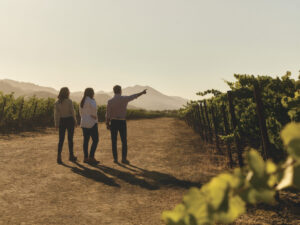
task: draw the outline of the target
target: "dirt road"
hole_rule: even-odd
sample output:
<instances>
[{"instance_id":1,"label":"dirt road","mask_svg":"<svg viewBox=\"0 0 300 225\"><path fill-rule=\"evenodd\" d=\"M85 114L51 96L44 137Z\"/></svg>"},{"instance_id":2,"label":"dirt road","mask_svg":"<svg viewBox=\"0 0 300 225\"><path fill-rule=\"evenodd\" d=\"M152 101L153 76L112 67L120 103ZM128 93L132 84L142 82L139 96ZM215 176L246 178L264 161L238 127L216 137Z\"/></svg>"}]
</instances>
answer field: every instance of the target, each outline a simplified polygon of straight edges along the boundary
<instances>
[{"instance_id":1,"label":"dirt road","mask_svg":"<svg viewBox=\"0 0 300 225\"><path fill-rule=\"evenodd\" d=\"M182 121L170 118L157 119L128 121L128 154L131 165L114 164L112 158L110 136L103 123L99 125L100 141L95 157L102 162L97 166L93 166L83 163L82 142L82 134L80 127L76 129L74 138L75 146L75 152L79 159L78 163L72 163L68 161L68 152L66 142L63 151L63 165L57 165L56 160L58 135L54 129L50 129L40 132L23 133L18 135L0 136L0 225L46 225L50 224L61 225L158 225L162 224L161 217L162 211L172 209L177 203L181 202L183 194L192 186L199 186L221 171L226 169L226 157L211 153L212 147L202 144L198 136ZM264 206L250 207L247 214L238 219L235 224L299 224L300 196L296 193L288 193L286 198L282 192L281 203L274 207ZM121 149L118 141L119 156Z\"/></svg>"},{"instance_id":2,"label":"dirt road","mask_svg":"<svg viewBox=\"0 0 300 225\"><path fill-rule=\"evenodd\" d=\"M171 208L181 201L183 194L192 186L198 186L218 171L218 164L211 168L210 161L210 156L202 145L198 136L181 121L169 118L160 119L128 121L128 155L131 165L127 166L114 164L112 158L110 136L103 123L99 125L100 141L95 157L102 162L95 167L83 163L82 144L82 134L80 127L76 129L74 138L75 146L75 152L79 159L78 163L72 163L68 161L68 152L66 142L63 151L63 165L56 164L57 132L52 129L48 129L41 133L36 132L26 133L19 135L1 136L0 141L0 224L69 224L95 224L142 225L161 224L161 212ZM119 155L121 155L120 140L118 140Z\"/></svg>"}]
</instances>

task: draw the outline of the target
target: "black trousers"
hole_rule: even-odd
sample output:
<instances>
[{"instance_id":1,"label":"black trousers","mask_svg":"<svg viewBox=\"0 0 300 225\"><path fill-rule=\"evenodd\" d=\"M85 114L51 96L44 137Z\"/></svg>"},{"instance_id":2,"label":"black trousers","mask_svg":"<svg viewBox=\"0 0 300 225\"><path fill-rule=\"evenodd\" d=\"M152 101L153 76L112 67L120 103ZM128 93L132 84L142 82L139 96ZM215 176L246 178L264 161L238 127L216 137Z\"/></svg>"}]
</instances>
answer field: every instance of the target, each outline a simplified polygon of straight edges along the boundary
<instances>
[{"instance_id":1,"label":"black trousers","mask_svg":"<svg viewBox=\"0 0 300 225\"><path fill-rule=\"evenodd\" d=\"M111 131L112 149L113 156L114 160L116 160L118 159L117 146L117 139L118 133L119 131L121 139L122 145L122 159L125 160L127 159L127 125L125 120L111 120L111 125L110 129Z\"/></svg>"},{"instance_id":2,"label":"black trousers","mask_svg":"<svg viewBox=\"0 0 300 225\"><path fill-rule=\"evenodd\" d=\"M59 124L59 137L58 150L58 154L61 154L64 141L65 137L65 133L67 129L68 136L68 140L69 152L70 156L72 156L74 155L73 150L73 140L74 132L75 122L73 117L67 117L65 118L61 118Z\"/></svg>"},{"instance_id":3,"label":"black trousers","mask_svg":"<svg viewBox=\"0 0 300 225\"><path fill-rule=\"evenodd\" d=\"M94 158L95 153L99 140L98 125L97 123L91 128L82 128L83 132L84 140L83 145L84 157L87 158L89 157ZM90 154L88 154L88 147L90 138L92 138L92 143L91 147Z\"/></svg>"}]
</instances>

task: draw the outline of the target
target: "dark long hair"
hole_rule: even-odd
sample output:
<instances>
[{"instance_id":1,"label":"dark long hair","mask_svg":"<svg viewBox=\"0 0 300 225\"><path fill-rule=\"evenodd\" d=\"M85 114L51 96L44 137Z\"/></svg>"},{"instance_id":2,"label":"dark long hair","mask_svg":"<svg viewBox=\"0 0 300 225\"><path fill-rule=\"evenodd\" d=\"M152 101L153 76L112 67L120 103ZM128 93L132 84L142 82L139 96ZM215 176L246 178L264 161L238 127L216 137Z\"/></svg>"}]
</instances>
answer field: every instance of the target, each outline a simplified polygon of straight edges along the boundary
<instances>
[{"instance_id":1,"label":"dark long hair","mask_svg":"<svg viewBox=\"0 0 300 225\"><path fill-rule=\"evenodd\" d=\"M69 91L68 87L62 87L60 90L58 97L59 103L60 103L64 102L62 101L69 98L70 91Z\"/></svg>"},{"instance_id":2,"label":"dark long hair","mask_svg":"<svg viewBox=\"0 0 300 225\"><path fill-rule=\"evenodd\" d=\"M94 97L94 92L93 88L86 88L84 92L84 95L82 99L80 104L81 108L83 108L85 101L86 97L89 97L93 99Z\"/></svg>"}]
</instances>

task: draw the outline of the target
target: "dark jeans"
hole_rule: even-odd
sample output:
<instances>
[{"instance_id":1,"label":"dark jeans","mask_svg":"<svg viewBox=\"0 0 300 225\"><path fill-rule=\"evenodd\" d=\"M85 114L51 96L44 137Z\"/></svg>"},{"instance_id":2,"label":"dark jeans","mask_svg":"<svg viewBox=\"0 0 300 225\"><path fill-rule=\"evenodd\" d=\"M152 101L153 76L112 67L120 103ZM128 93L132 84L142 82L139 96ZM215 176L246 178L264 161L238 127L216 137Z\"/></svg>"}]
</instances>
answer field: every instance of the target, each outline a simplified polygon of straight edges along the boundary
<instances>
[{"instance_id":1,"label":"dark jeans","mask_svg":"<svg viewBox=\"0 0 300 225\"><path fill-rule=\"evenodd\" d=\"M127 159L127 128L126 121L124 120L111 120L111 125L110 129L111 131L112 149L114 160L116 160L118 159L117 148L117 137L119 131L121 139L122 145L122 159L125 160Z\"/></svg>"},{"instance_id":2,"label":"dark jeans","mask_svg":"<svg viewBox=\"0 0 300 225\"><path fill-rule=\"evenodd\" d=\"M87 158L89 157L94 158L95 153L99 140L98 128L98 124L97 123L91 128L82 128L83 132L84 140L83 145L84 157ZM92 143L91 147L90 154L88 154L88 148L90 137L91 137L93 142Z\"/></svg>"},{"instance_id":3,"label":"dark jeans","mask_svg":"<svg viewBox=\"0 0 300 225\"><path fill-rule=\"evenodd\" d=\"M67 129L68 135L68 140L69 152L70 156L73 156L73 142L74 130L75 122L73 117L68 117L66 118L61 118L59 124L59 137L58 150L58 154L61 154L64 141L65 137L65 133Z\"/></svg>"}]
</instances>

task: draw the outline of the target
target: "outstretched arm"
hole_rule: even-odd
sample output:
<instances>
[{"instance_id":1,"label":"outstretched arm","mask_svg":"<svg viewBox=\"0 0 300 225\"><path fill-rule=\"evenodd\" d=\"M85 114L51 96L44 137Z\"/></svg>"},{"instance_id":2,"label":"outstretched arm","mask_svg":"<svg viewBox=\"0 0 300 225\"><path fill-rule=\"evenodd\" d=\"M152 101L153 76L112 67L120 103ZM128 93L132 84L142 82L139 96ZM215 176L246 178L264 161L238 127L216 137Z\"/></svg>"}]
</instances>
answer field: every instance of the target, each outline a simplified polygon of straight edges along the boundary
<instances>
[{"instance_id":1,"label":"outstretched arm","mask_svg":"<svg viewBox=\"0 0 300 225\"><path fill-rule=\"evenodd\" d=\"M133 95L129 96L127 96L128 100L127 98L128 102L133 100L141 96L142 95L147 93L147 89L143 90L143 91Z\"/></svg>"},{"instance_id":2,"label":"outstretched arm","mask_svg":"<svg viewBox=\"0 0 300 225\"><path fill-rule=\"evenodd\" d=\"M90 116L94 119L97 120L98 117L97 112L97 104L95 100L93 100L89 102L91 112Z\"/></svg>"},{"instance_id":3,"label":"outstretched arm","mask_svg":"<svg viewBox=\"0 0 300 225\"><path fill-rule=\"evenodd\" d=\"M140 96L147 93L147 89L146 89L141 92L137 94L137 97L141 97Z\"/></svg>"}]
</instances>

